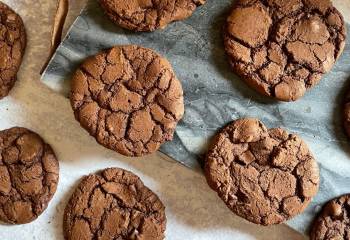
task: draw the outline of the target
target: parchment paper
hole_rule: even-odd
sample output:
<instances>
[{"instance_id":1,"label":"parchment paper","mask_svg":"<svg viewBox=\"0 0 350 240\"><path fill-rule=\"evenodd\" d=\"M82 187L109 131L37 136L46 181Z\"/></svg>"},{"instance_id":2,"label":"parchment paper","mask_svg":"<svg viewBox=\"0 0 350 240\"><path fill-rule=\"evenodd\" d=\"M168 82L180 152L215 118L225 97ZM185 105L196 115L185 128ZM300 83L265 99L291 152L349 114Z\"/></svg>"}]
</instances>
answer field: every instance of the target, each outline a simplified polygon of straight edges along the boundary
<instances>
[{"instance_id":1,"label":"parchment paper","mask_svg":"<svg viewBox=\"0 0 350 240\"><path fill-rule=\"evenodd\" d=\"M105 17L96 0L90 0L71 28L65 40L60 46L42 77L42 81L55 91L68 96L70 76L83 59L102 50L118 44L136 44L153 49L168 59L173 66L178 78L182 81L185 95L185 117L179 124L173 141L162 146L161 151L174 159L195 170L201 171L199 161L204 153L208 143L215 132L233 119L250 116L260 118L267 127L283 127L289 131L300 135L308 143L318 162L321 170L321 184L319 192L305 212L287 223L291 227L302 233L306 234L314 217L326 201L342 194L350 192L350 143L343 132L341 116L343 95L348 89L347 84L350 80L350 60L349 37L344 53L333 68L331 72L322 79L321 83L310 91L300 101L289 103L278 102L258 94L250 88L232 72L226 60L221 35L222 25L232 4L232 0L223 0L209 1L197 10L192 17L184 21L171 24L165 29L150 33L133 33L116 26Z\"/></svg>"}]
</instances>

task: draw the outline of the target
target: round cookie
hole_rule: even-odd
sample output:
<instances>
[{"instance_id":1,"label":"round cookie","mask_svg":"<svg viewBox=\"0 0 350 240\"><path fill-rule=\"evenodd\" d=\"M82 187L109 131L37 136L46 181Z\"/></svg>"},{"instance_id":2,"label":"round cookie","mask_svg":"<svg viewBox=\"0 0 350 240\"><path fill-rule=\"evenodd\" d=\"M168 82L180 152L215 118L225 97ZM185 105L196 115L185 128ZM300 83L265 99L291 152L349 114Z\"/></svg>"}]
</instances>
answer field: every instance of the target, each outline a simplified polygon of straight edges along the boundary
<instances>
[{"instance_id":1,"label":"round cookie","mask_svg":"<svg viewBox=\"0 0 350 240\"><path fill-rule=\"evenodd\" d=\"M295 216L304 210L318 191L319 183L319 170L315 160L304 141L296 135L289 134L281 128L267 129L258 119L240 119L231 123L220 131L217 135L207 154L205 166L205 173L209 186L218 193L220 197L233 212L251 222L262 225L269 225L281 223Z\"/></svg>"},{"instance_id":2,"label":"round cookie","mask_svg":"<svg viewBox=\"0 0 350 240\"><path fill-rule=\"evenodd\" d=\"M224 42L229 61L234 71L246 81L248 85L260 93L284 101L294 101L303 96L306 91L318 83L323 75L329 71L341 54L345 45L346 31L344 21L342 16L329 0L238 0L227 20L224 30Z\"/></svg>"},{"instance_id":3,"label":"round cookie","mask_svg":"<svg viewBox=\"0 0 350 240\"><path fill-rule=\"evenodd\" d=\"M130 239L159 240L164 239L164 235L166 224L165 208L157 196L143 184L139 177L128 171L117 168L110 168L104 170L98 174L94 174L84 177L73 194L65 210L64 217L64 235L66 240L78 240L82 239L86 240L93 239Z\"/></svg>"},{"instance_id":4,"label":"round cookie","mask_svg":"<svg viewBox=\"0 0 350 240\"><path fill-rule=\"evenodd\" d=\"M16 78L17 73L21 64L25 49L26 43L26 35L23 23L21 18L11 9L6 5L0 1L0 99L8 95L9 92L15 84Z\"/></svg>"},{"instance_id":5,"label":"round cookie","mask_svg":"<svg viewBox=\"0 0 350 240\"><path fill-rule=\"evenodd\" d=\"M159 0L155 1L149 0L99 0L102 7L109 18L118 25L124 28L135 31L152 31L163 28L171 22L185 19L191 16L198 6L203 5L207 0Z\"/></svg>"},{"instance_id":6,"label":"round cookie","mask_svg":"<svg viewBox=\"0 0 350 240\"><path fill-rule=\"evenodd\" d=\"M177 123L182 117L184 113L183 92L181 84L175 75L168 61L157 54L152 50L133 45L118 46L87 59L76 72L72 79L71 102L76 118L85 129L102 145L127 156L139 156L152 153L158 150L162 143L171 140Z\"/></svg>"},{"instance_id":7,"label":"round cookie","mask_svg":"<svg viewBox=\"0 0 350 240\"><path fill-rule=\"evenodd\" d=\"M51 147L37 134L27 129L16 127L0 132L0 220L12 224L21 224L28 223L34 220L46 209L56 190L59 177L59 164Z\"/></svg>"},{"instance_id":8,"label":"round cookie","mask_svg":"<svg viewBox=\"0 0 350 240\"><path fill-rule=\"evenodd\" d=\"M332 200L326 204L318 218L315 220L313 228L311 232L311 240L344 240L349 239L350 235L350 195L345 195L336 199Z\"/></svg>"}]
</instances>

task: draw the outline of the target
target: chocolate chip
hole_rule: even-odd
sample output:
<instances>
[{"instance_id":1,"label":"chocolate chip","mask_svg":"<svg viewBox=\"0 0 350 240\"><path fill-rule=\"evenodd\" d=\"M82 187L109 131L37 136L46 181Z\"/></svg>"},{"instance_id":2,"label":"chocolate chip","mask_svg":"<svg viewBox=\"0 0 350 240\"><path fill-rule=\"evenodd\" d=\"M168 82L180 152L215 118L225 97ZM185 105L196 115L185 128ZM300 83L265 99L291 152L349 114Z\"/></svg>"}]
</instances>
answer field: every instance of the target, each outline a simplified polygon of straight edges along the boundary
<instances>
[{"instance_id":1,"label":"chocolate chip","mask_svg":"<svg viewBox=\"0 0 350 240\"><path fill-rule=\"evenodd\" d=\"M325 211L327 211L329 215L333 216L334 217L338 217L342 215L342 210L341 206L337 203L336 202L332 202L328 204Z\"/></svg>"}]
</instances>

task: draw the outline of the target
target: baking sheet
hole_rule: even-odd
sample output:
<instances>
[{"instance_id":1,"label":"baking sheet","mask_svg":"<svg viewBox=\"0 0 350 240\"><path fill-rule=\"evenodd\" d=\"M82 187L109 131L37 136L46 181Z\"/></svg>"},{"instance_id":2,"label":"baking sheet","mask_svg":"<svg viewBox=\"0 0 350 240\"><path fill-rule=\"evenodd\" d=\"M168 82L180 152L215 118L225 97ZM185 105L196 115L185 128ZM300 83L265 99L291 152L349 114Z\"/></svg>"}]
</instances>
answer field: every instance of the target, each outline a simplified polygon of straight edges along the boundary
<instances>
[{"instance_id":1,"label":"baking sheet","mask_svg":"<svg viewBox=\"0 0 350 240\"><path fill-rule=\"evenodd\" d=\"M42 77L42 81L55 91L68 97L70 76L83 59L102 50L118 44L136 44L153 49L167 58L171 62L178 77L182 82L185 95L185 116L176 129L174 140L162 146L161 152L191 168L200 171L200 162L210 139L216 131L232 120L243 117L256 117L262 120L267 127L277 127L281 126L292 132L299 134L308 143L320 166L321 172L321 184L319 193L304 213L286 223L299 232L306 234L309 226L322 205L330 199L342 194L350 192L350 143L343 132L341 117L342 99L350 83L350 50L349 38L344 52L330 73L323 78L320 84L307 93L302 99L296 102L286 103L278 102L258 94L250 88L231 71L225 57L221 35L222 25L232 4L231 0L208 1L206 5L197 9L193 16L187 20L171 24L165 29L150 33L135 33L119 28L109 21L104 15L96 0L89 0L87 5L73 24L67 36L58 49ZM349 24L346 28L350 31Z\"/></svg>"}]
</instances>

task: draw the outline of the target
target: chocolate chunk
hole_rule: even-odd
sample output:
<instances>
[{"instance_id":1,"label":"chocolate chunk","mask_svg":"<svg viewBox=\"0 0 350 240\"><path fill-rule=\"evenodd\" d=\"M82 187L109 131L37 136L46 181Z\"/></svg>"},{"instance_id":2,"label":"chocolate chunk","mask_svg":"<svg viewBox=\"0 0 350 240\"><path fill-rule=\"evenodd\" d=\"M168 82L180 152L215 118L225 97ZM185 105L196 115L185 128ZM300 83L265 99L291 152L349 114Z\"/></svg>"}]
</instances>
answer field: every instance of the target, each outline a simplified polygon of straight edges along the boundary
<instances>
[{"instance_id":1,"label":"chocolate chunk","mask_svg":"<svg viewBox=\"0 0 350 240\"><path fill-rule=\"evenodd\" d=\"M162 143L172 140L173 134L178 121L182 118L184 113L183 92L181 84L175 75L169 62L151 50L133 45L115 47L107 51L102 52L86 60L76 72L72 80L71 102L76 118L85 129L101 144L106 147L128 156L139 156L152 153L158 150Z\"/></svg>"},{"instance_id":2,"label":"chocolate chunk","mask_svg":"<svg viewBox=\"0 0 350 240\"><path fill-rule=\"evenodd\" d=\"M16 76L22 61L26 45L26 35L23 23L21 18L11 9L6 5L0 1L0 99L6 97L10 91L13 87L16 81Z\"/></svg>"},{"instance_id":3,"label":"chocolate chunk","mask_svg":"<svg viewBox=\"0 0 350 240\"><path fill-rule=\"evenodd\" d=\"M278 224L290 219L303 211L317 193L319 185L319 170L315 159L302 139L296 135L289 134L281 128L267 129L258 119L240 119L231 123L220 131L217 135L207 154L205 166L205 173L209 186L217 192L219 196L233 212L251 222L262 225Z\"/></svg>"},{"instance_id":4,"label":"chocolate chunk","mask_svg":"<svg viewBox=\"0 0 350 240\"><path fill-rule=\"evenodd\" d=\"M345 195L332 200L325 205L322 211L315 221L313 227L311 231L311 240L348 240L350 237L350 195Z\"/></svg>"},{"instance_id":5,"label":"chocolate chunk","mask_svg":"<svg viewBox=\"0 0 350 240\"><path fill-rule=\"evenodd\" d=\"M51 147L45 143L41 137L28 129L16 127L6 130L0 132L0 151L1 155L0 160L0 220L12 224L21 224L28 223L36 219L47 207L56 190L59 177L59 164Z\"/></svg>"},{"instance_id":6,"label":"chocolate chunk","mask_svg":"<svg viewBox=\"0 0 350 240\"><path fill-rule=\"evenodd\" d=\"M172 22L185 19L191 16L198 6L205 4L206 0L159 0L155 1L149 0L130 0L126 1L120 0L98 0L105 11L106 15L114 22L124 28L136 31L153 31L160 28L165 28L165 26Z\"/></svg>"},{"instance_id":7,"label":"chocolate chunk","mask_svg":"<svg viewBox=\"0 0 350 240\"><path fill-rule=\"evenodd\" d=\"M65 239L69 240L110 239L126 239L159 240L164 239L164 235L166 224L165 208L157 196L143 184L139 177L128 171L116 168L110 168L104 170L98 174L94 174L84 177L73 194L65 210L64 217L64 231Z\"/></svg>"},{"instance_id":8,"label":"chocolate chunk","mask_svg":"<svg viewBox=\"0 0 350 240\"><path fill-rule=\"evenodd\" d=\"M235 4L231 13L227 19L224 29L224 36L225 48L231 65L234 71L239 75L254 89L264 95L270 96L283 101L294 101L303 96L306 91L318 83L322 75L330 71L335 62L341 54L344 48L346 35L345 24L342 16L329 0L310 0L306 1L296 0L238 0Z\"/></svg>"}]
</instances>

